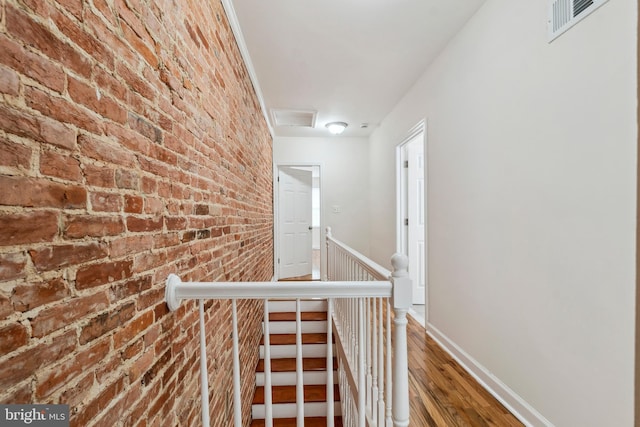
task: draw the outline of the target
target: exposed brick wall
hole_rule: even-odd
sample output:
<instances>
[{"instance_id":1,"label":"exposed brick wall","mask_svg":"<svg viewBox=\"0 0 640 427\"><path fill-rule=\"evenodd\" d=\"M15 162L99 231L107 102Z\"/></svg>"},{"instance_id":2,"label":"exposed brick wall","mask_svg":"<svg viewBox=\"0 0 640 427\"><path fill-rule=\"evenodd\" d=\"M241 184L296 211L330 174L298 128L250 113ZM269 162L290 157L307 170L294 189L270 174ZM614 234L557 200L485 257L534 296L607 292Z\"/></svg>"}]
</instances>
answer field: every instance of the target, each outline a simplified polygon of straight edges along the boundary
<instances>
[{"instance_id":1,"label":"exposed brick wall","mask_svg":"<svg viewBox=\"0 0 640 427\"><path fill-rule=\"evenodd\" d=\"M222 7L217 1L171 0L0 0L0 403L69 403L74 426L104 425L149 426L197 425L200 417L198 331L198 304L186 301L176 313L169 313L163 300L166 275L177 272L183 280L266 281L272 277L272 142ZM210 301L205 305L208 329L211 409L214 426L231 426L232 406L230 302ZM261 314L259 303L240 302L244 424L248 424Z\"/></svg>"}]
</instances>

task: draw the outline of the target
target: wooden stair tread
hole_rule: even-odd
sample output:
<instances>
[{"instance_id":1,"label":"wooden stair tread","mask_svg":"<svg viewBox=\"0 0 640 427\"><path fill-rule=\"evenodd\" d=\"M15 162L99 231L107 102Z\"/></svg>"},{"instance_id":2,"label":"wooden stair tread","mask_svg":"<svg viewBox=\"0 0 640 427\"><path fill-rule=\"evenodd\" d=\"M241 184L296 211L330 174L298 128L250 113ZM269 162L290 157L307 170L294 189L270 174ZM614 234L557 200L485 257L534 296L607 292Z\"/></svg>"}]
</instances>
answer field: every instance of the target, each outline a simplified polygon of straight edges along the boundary
<instances>
[{"instance_id":1,"label":"wooden stair tread","mask_svg":"<svg viewBox=\"0 0 640 427\"><path fill-rule=\"evenodd\" d=\"M272 387L272 404L287 403L296 403L296 388L295 384L290 386L276 386ZM317 402L326 402L326 385L323 384L319 385L304 385L304 403ZM264 387L259 385L256 389L253 401L253 404L264 404ZM339 401L339 389L337 383L334 386L334 401Z\"/></svg>"},{"instance_id":2,"label":"wooden stair tread","mask_svg":"<svg viewBox=\"0 0 640 427\"><path fill-rule=\"evenodd\" d=\"M327 417L304 417L304 423L305 427L326 427L327 423ZM273 427L297 427L297 422L296 418L273 418ZM261 419L254 419L251 424L251 427L265 427L265 420ZM334 418L334 427L342 427L342 417L338 416Z\"/></svg>"},{"instance_id":3,"label":"wooden stair tread","mask_svg":"<svg viewBox=\"0 0 640 427\"><path fill-rule=\"evenodd\" d=\"M296 345L296 334L270 334L270 345ZM302 344L327 344L327 333L302 333ZM264 345L264 337L263 335L261 342L262 345Z\"/></svg>"},{"instance_id":4,"label":"wooden stair tread","mask_svg":"<svg viewBox=\"0 0 640 427\"><path fill-rule=\"evenodd\" d=\"M323 311L319 312L306 311L301 313L301 321L322 321L327 320L327 312ZM296 321L296 312L275 312L269 314L269 321Z\"/></svg>"},{"instance_id":5,"label":"wooden stair tread","mask_svg":"<svg viewBox=\"0 0 640 427\"><path fill-rule=\"evenodd\" d=\"M271 359L271 372L296 372L296 358L285 358L283 359ZM303 358L303 371L326 371L326 360L325 356L320 358ZM260 359L256 368L256 372L264 372L264 360ZM334 356L333 363L334 371L337 367L337 360Z\"/></svg>"}]
</instances>

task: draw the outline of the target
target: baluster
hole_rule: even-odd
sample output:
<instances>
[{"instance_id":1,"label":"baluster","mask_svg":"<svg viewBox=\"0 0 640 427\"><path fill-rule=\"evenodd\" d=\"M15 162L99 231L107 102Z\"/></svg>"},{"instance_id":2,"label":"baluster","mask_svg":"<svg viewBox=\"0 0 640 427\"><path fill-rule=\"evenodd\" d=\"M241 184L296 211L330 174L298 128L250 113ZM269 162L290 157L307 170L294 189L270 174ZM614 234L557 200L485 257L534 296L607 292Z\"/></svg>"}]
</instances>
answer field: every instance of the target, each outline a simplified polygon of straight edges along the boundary
<instances>
[{"instance_id":1,"label":"baluster","mask_svg":"<svg viewBox=\"0 0 640 427\"><path fill-rule=\"evenodd\" d=\"M333 365L332 325L333 311L333 299L329 298L327 301L328 306L327 309L327 354L326 352L327 382L326 392L327 398L327 427L334 427L334 408Z\"/></svg>"},{"instance_id":2,"label":"baluster","mask_svg":"<svg viewBox=\"0 0 640 427\"><path fill-rule=\"evenodd\" d=\"M391 334L391 322L390 318L391 306L388 298L386 304L386 382L386 426L389 427L393 426L392 415L392 365Z\"/></svg>"},{"instance_id":3,"label":"baluster","mask_svg":"<svg viewBox=\"0 0 640 427\"><path fill-rule=\"evenodd\" d=\"M366 354L366 367L367 371L366 386L366 405L368 410L371 410L372 406L372 354L371 323L371 315L370 298L365 298L365 310L366 314L365 329L365 336L366 342L365 344L367 353Z\"/></svg>"},{"instance_id":4,"label":"baluster","mask_svg":"<svg viewBox=\"0 0 640 427\"><path fill-rule=\"evenodd\" d=\"M200 335L200 368L201 392L202 422L204 427L210 425L209 401L208 392L209 388L208 383L207 356L206 347L205 320L204 322L204 302L201 298L199 301L199 313Z\"/></svg>"},{"instance_id":5,"label":"baluster","mask_svg":"<svg viewBox=\"0 0 640 427\"><path fill-rule=\"evenodd\" d=\"M304 427L304 392L303 369L302 346L301 303L301 299L296 299L296 389L297 427Z\"/></svg>"},{"instance_id":6,"label":"baluster","mask_svg":"<svg viewBox=\"0 0 640 427\"><path fill-rule=\"evenodd\" d=\"M371 407L371 411L373 422L373 426L377 426L378 420L378 352L377 309L377 298L373 298L372 301L372 370L372 388L371 392L372 396Z\"/></svg>"},{"instance_id":7,"label":"baluster","mask_svg":"<svg viewBox=\"0 0 640 427\"><path fill-rule=\"evenodd\" d=\"M265 427L273 427L272 400L271 368L270 340L269 321L269 299L264 299L264 317L263 315L264 322L264 371L265 379L264 386L265 408Z\"/></svg>"},{"instance_id":8,"label":"baluster","mask_svg":"<svg viewBox=\"0 0 640 427\"><path fill-rule=\"evenodd\" d=\"M385 409L384 394L385 389L384 366L384 353L383 330L383 305L384 299L379 297L379 308L378 331L378 376L379 380L378 399L378 422L380 426L384 426L384 413Z\"/></svg>"},{"instance_id":9,"label":"baluster","mask_svg":"<svg viewBox=\"0 0 640 427\"><path fill-rule=\"evenodd\" d=\"M365 315L364 310L364 298L358 298L358 344L359 348L358 357L358 405L357 403L358 423L358 427L365 427L366 417L366 412L365 407L366 403L365 378L365 372L364 325L364 319Z\"/></svg>"},{"instance_id":10,"label":"baluster","mask_svg":"<svg viewBox=\"0 0 640 427\"><path fill-rule=\"evenodd\" d=\"M239 349L238 341L237 314L237 305L235 297L232 301L232 321L233 325L232 338L233 374L233 385L234 407L234 423L235 427L241 427L242 425L241 409L240 384L240 372Z\"/></svg>"}]
</instances>

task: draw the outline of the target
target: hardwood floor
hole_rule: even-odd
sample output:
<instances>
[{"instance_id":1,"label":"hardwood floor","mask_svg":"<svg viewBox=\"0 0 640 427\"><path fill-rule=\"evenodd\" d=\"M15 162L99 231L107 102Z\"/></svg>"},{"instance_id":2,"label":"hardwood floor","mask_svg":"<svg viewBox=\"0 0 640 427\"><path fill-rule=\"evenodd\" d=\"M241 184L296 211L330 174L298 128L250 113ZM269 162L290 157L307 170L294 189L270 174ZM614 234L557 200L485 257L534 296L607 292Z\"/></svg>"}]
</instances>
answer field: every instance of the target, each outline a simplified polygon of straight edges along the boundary
<instances>
[{"instance_id":1,"label":"hardwood floor","mask_svg":"<svg viewBox=\"0 0 640 427\"><path fill-rule=\"evenodd\" d=\"M523 425L492 396L485 390L454 360L432 339L426 334L423 327L408 315L409 323L407 331L408 337L408 355L410 392L410 426L429 426L448 427L519 426Z\"/></svg>"}]
</instances>

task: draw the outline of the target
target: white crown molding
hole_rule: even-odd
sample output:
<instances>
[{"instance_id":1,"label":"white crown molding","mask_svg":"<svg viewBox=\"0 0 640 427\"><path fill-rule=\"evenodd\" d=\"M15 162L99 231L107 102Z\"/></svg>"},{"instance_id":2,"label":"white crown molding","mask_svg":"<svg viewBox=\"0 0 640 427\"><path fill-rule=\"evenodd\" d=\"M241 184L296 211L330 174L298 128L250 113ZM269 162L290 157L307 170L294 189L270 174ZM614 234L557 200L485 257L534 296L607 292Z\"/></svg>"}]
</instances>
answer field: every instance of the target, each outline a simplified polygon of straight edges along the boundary
<instances>
[{"instance_id":1,"label":"white crown molding","mask_svg":"<svg viewBox=\"0 0 640 427\"><path fill-rule=\"evenodd\" d=\"M258 99L265 120L272 138L274 138L274 131L271 125L258 79L257 75L253 66L249 52L233 5L233 0L221 0L226 15L242 57L253 85L255 93Z\"/></svg>"}]
</instances>

